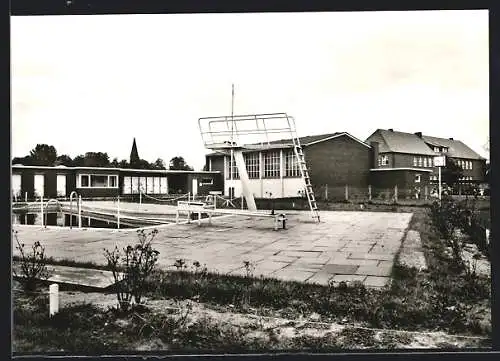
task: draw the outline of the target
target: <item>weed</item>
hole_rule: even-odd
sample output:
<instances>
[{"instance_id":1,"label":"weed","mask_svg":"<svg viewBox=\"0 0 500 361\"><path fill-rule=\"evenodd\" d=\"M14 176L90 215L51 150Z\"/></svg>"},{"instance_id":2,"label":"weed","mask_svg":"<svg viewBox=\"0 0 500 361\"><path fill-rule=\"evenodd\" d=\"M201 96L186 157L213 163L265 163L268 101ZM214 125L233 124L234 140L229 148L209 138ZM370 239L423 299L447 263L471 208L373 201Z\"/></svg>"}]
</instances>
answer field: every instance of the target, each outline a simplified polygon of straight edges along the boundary
<instances>
[{"instance_id":1,"label":"weed","mask_svg":"<svg viewBox=\"0 0 500 361\"><path fill-rule=\"evenodd\" d=\"M31 253L26 252L24 243L20 243L17 235L17 231L14 231L14 235L17 244L16 248L20 251L20 265L22 274L20 278L21 285L26 291L31 292L35 290L37 285L41 280L45 280L49 278L50 274L47 268L47 264L45 254L45 249L38 240L31 246ZM14 274L19 277L16 273L14 268Z\"/></svg>"},{"instance_id":2,"label":"weed","mask_svg":"<svg viewBox=\"0 0 500 361\"><path fill-rule=\"evenodd\" d=\"M130 307L130 303L133 297L137 305L140 304L147 280L151 275L157 261L159 252L152 248L152 242L158 232L156 229L147 234L142 230L138 231L139 242L133 246L127 246L124 250L123 256L116 245L114 251L104 250L104 255L111 270L116 284L116 292L119 308L126 313ZM123 272L119 271L123 268Z\"/></svg>"}]
</instances>

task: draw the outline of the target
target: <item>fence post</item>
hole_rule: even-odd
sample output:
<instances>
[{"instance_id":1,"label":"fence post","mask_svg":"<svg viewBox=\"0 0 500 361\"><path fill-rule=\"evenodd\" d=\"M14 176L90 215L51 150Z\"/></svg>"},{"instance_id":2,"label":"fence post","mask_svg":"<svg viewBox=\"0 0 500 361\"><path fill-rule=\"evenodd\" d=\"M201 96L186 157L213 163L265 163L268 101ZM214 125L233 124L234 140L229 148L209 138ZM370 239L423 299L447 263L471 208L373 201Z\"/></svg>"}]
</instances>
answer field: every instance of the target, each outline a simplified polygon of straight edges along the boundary
<instances>
[{"instance_id":1,"label":"fence post","mask_svg":"<svg viewBox=\"0 0 500 361\"><path fill-rule=\"evenodd\" d=\"M117 227L119 230L120 226L120 197L118 194L117 203Z\"/></svg>"},{"instance_id":2,"label":"fence post","mask_svg":"<svg viewBox=\"0 0 500 361\"><path fill-rule=\"evenodd\" d=\"M139 203L142 204L142 190L140 190L139 199Z\"/></svg>"},{"instance_id":3,"label":"fence post","mask_svg":"<svg viewBox=\"0 0 500 361\"><path fill-rule=\"evenodd\" d=\"M43 197L42 195L40 201L42 202L40 203L41 207L40 209L41 213L41 224L43 228L44 224L44 217L43 202Z\"/></svg>"},{"instance_id":4,"label":"fence post","mask_svg":"<svg viewBox=\"0 0 500 361\"><path fill-rule=\"evenodd\" d=\"M244 203L243 205L244 200L243 193L241 196L241 210L245 209L244 208Z\"/></svg>"},{"instance_id":5,"label":"fence post","mask_svg":"<svg viewBox=\"0 0 500 361\"><path fill-rule=\"evenodd\" d=\"M373 200L372 199L372 190L371 185L368 185L368 191L369 201Z\"/></svg>"},{"instance_id":6,"label":"fence post","mask_svg":"<svg viewBox=\"0 0 500 361\"><path fill-rule=\"evenodd\" d=\"M428 200L428 187L426 184L424 187L425 200Z\"/></svg>"},{"instance_id":7,"label":"fence post","mask_svg":"<svg viewBox=\"0 0 500 361\"><path fill-rule=\"evenodd\" d=\"M328 200L328 184L326 184L325 189L325 200Z\"/></svg>"},{"instance_id":8,"label":"fence post","mask_svg":"<svg viewBox=\"0 0 500 361\"><path fill-rule=\"evenodd\" d=\"M49 287L49 317L51 317L57 313L58 313L59 308L58 291L58 284L51 284Z\"/></svg>"},{"instance_id":9,"label":"fence post","mask_svg":"<svg viewBox=\"0 0 500 361\"><path fill-rule=\"evenodd\" d=\"M394 196L396 203L398 200L398 189L397 185L395 185L394 190Z\"/></svg>"},{"instance_id":10,"label":"fence post","mask_svg":"<svg viewBox=\"0 0 500 361\"><path fill-rule=\"evenodd\" d=\"M349 198L348 195L348 186L346 183L345 188L345 199L347 202Z\"/></svg>"},{"instance_id":11,"label":"fence post","mask_svg":"<svg viewBox=\"0 0 500 361\"><path fill-rule=\"evenodd\" d=\"M27 204L28 200L28 192L25 192L25 201Z\"/></svg>"}]
</instances>

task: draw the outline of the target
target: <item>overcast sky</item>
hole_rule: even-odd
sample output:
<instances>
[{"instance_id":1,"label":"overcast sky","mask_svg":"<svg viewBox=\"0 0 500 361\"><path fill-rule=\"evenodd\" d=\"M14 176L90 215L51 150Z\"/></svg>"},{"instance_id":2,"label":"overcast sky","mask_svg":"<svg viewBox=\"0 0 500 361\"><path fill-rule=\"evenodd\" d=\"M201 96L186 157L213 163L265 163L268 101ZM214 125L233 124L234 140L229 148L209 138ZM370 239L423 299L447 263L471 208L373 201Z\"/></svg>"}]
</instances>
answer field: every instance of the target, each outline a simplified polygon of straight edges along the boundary
<instances>
[{"instance_id":1,"label":"overcast sky","mask_svg":"<svg viewBox=\"0 0 500 361\"><path fill-rule=\"evenodd\" d=\"M205 151L199 132L197 118L207 116L231 115L231 83L235 84L234 114L285 112L295 117L299 135L305 135L344 131L364 140L379 127L462 140L481 155L489 157L484 149L489 133L488 12L477 11L233 14L59 16L11 17L12 95L12 156L24 156L38 143L54 144L59 154L77 155L90 151L108 152L110 158L127 159L135 136L140 157L152 162L159 157L167 161L180 154L196 169L202 169Z\"/></svg>"}]
</instances>

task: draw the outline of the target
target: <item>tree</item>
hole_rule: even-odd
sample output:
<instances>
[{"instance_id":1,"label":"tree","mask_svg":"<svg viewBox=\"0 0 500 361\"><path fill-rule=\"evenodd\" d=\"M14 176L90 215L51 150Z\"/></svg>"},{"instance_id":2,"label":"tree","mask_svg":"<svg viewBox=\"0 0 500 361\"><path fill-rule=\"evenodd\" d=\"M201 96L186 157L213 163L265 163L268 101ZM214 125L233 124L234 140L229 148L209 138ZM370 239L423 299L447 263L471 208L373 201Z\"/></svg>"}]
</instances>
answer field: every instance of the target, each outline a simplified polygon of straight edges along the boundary
<instances>
[{"instance_id":1,"label":"tree","mask_svg":"<svg viewBox=\"0 0 500 361\"><path fill-rule=\"evenodd\" d=\"M46 144L37 144L35 148L31 150L29 156L30 160L33 165L48 166L53 166L57 158L57 152L54 146L50 146Z\"/></svg>"},{"instance_id":2,"label":"tree","mask_svg":"<svg viewBox=\"0 0 500 361\"><path fill-rule=\"evenodd\" d=\"M106 167L110 166L109 157L107 153L97 152L88 152L85 154L84 161L84 166L89 167Z\"/></svg>"},{"instance_id":3,"label":"tree","mask_svg":"<svg viewBox=\"0 0 500 361\"><path fill-rule=\"evenodd\" d=\"M72 166L77 167L81 167L85 165L84 163L85 161L85 156L83 155L79 155L75 157L72 162Z\"/></svg>"},{"instance_id":4,"label":"tree","mask_svg":"<svg viewBox=\"0 0 500 361\"><path fill-rule=\"evenodd\" d=\"M72 161L71 157L65 154L62 155L57 157L55 163L54 161L54 165L60 165L67 166L71 166L73 161Z\"/></svg>"},{"instance_id":5,"label":"tree","mask_svg":"<svg viewBox=\"0 0 500 361\"><path fill-rule=\"evenodd\" d=\"M12 165L18 164L25 165L29 165L31 164L29 156L24 156L26 157L14 157L12 160Z\"/></svg>"},{"instance_id":6,"label":"tree","mask_svg":"<svg viewBox=\"0 0 500 361\"><path fill-rule=\"evenodd\" d=\"M159 169L164 170L166 169L165 162L160 158L158 158L152 165L154 170L155 169Z\"/></svg>"},{"instance_id":7,"label":"tree","mask_svg":"<svg viewBox=\"0 0 500 361\"><path fill-rule=\"evenodd\" d=\"M115 157L110 164L112 167L119 168L119 163L118 158Z\"/></svg>"},{"instance_id":8,"label":"tree","mask_svg":"<svg viewBox=\"0 0 500 361\"><path fill-rule=\"evenodd\" d=\"M446 160L446 165L447 166L443 167L441 176L442 178L442 182L446 183L447 185L451 186L458 183L461 177L463 177L463 171L461 167L451 158L447 157Z\"/></svg>"},{"instance_id":9,"label":"tree","mask_svg":"<svg viewBox=\"0 0 500 361\"><path fill-rule=\"evenodd\" d=\"M175 156L177 157L173 157L170 161L170 164L169 169L172 170L193 170L193 168L188 165L185 161L183 157L179 156Z\"/></svg>"},{"instance_id":10,"label":"tree","mask_svg":"<svg viewBox=\"0 0 500 361\"><path fill-rule=\"evenodd\" d=\"M126 159L123 159L118 163L119 167L120 168L121 168L125 169L130 168L130 164L129 163Z\"/></svg>"}]
</instances>

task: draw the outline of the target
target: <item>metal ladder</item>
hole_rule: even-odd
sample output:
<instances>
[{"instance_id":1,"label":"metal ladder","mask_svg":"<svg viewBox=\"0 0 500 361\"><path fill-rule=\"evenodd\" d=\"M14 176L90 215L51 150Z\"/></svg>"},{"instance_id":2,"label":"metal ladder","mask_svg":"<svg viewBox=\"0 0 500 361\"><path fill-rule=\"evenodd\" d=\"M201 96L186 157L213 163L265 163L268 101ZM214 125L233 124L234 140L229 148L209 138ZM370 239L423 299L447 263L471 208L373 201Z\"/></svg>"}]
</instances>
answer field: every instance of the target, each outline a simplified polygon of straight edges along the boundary
<instances>
[{"instance_id":1,"label":"metal ladder","mask_svg":"<svg viewBox=\"0 0 500 361\"><path fill-rule=\"evenodd\" d=\"M292 134L292 138L294 149L295 154L297 158L300 171L305 184L305 191L308 201L312 216L312 217L316 222L320 222L320 216L312 186L310 179L309 172L307 167L303 150L298 137L296 134L295 129L293 129Z\"/></svg>"}]
</instances>

